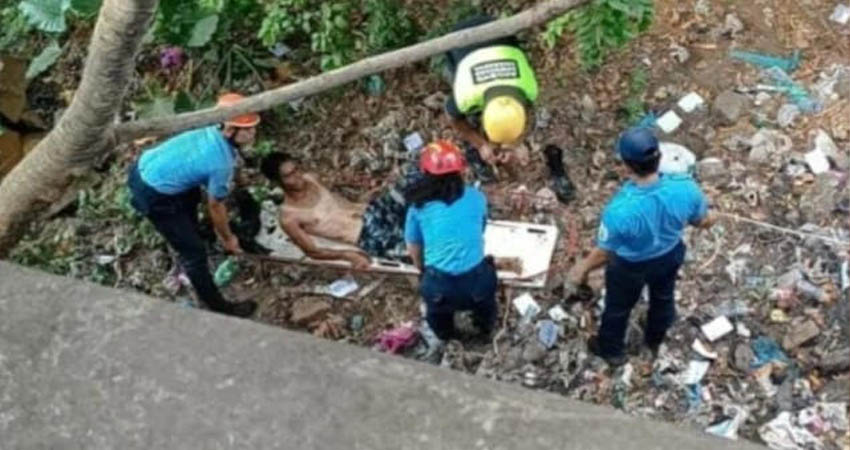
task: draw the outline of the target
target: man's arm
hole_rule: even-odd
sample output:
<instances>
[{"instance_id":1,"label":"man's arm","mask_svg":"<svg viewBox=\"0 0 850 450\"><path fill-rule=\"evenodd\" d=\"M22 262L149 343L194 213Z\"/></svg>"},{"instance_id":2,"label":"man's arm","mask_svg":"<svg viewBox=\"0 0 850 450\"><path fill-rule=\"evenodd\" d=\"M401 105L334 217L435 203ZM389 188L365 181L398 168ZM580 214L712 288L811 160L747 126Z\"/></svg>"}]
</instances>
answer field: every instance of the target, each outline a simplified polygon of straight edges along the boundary
<instances>
[{"instance_id":1,"label":"man's arm","mask_svg":"<svg viewBox=\"0 0 850 450\"><path fill-rule=\"evenodd\" d=\"M452 104L447 103L446 107L445 114L450 126L460 135L461 139L471 144L478 150L479 154L484 161L491 164L495 162L495 152L492 146L482 134L468 123L464 115L457 111L457 107Z\"/></svg>"},{"instance_id":2,"label":"man's arm","mask_svg":"<svg viewBox=\"0 0 850 450\"><path fill-rule=\"evenodd\" d=\"M355 269L361 270L367 268L370 264L370 260L364 253L355 251L341 250L323 249L316 245L314 240L303 228L303 222L296 218L281 218L281 225L282 229L309 258L317 260L342 260L349 261Z\"/></svg>"},{"instance_id":3,"label":"man's arm","mask_svg":"<svg viewBox=\"0 0 850 450\"><path fill-rule=\"evenodd\" d=\"M582 284L586 279L588 273L604 265L609 260L609 252L597 246L592 250L588 256L577 263L570 271L568 278L570 282L576 285Z\"/></svg>"},{"instance_id":4,"label":"man's arm","mask_svg":"<svg viewBox=\"0 0 850 450\"><path fill-rule=\"evenodd\" d=\"M210 195L208 198L208 209L211 221L213 225L214 229L221 240L225 248L229 253L236 254L243 253L236 236L229 227L229 218L227 209L223 202Z\"/></svg>"},{"instance_id":5,"label":"man's arm","mask_svg":"<svg viewBox=\"0 0 850 450\"><path fill-rule=\"evenodd\" d=\"M417 244L407 243L407 251L415 266L421 271L423 270L422 253L422 249L421 245Z\"/></svg>"},{"instance_id":6,"label":"man's arm","mask_svg":"<svg viewBox=\"0 0 850 450\"><path fill-rule=\"evenodd\" d=\"M694 223L693 226L702 229L709 229L714 225L718 218L717 214L712 212L708 212L701 220Z\"/></svg>"}]
</instances>

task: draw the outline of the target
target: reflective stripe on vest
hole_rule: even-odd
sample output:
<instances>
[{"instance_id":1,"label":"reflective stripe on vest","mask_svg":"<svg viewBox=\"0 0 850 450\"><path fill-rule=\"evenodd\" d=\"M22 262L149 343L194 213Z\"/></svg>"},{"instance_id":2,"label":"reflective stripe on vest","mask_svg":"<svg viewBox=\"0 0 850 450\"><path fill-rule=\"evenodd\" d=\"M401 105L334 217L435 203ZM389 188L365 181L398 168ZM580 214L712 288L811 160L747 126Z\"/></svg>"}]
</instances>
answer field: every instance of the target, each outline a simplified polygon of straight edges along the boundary
<instances>
[{"instance_id":1,"label":"reflective stripe on vest","mask_svg":"<svg viewBox=\"0 0 850 450\"><path fill-rule=\"evenodd\" d=\"M529 102L534 102L538 95L538 85L533 71L523 51L516 47L510 46L493 46L479 49L472 52L462 59L458 65L455 75L453 89L454 99L460 112L466 114L480 111L484 105L484 93L488 88L496 86L511 86L521 89Z\"/></svg>"}]
</instances>

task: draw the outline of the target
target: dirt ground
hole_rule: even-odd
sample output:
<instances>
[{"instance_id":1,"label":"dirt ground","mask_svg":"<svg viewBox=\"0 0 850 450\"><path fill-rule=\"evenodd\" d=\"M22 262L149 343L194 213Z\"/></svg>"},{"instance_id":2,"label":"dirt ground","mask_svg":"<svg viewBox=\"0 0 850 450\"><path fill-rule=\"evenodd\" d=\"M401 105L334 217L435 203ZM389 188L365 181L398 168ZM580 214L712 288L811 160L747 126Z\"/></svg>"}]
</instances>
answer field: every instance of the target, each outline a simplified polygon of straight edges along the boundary
<instances>
[{"instance_id":1,"label":"dirt ground","mask_svg":"<svg viewBox=\"0 0 850 450\"><path fill-rule=\"evenodd\" d=\"M656 21L651 30L612 56L597 72L587 73L579 69L572 45L565 41L554 50L544 50L532 32L523 35L542 85L535 128L526 141L534 154L530 169L501 174L494 188L503 195L491 197L495 218L558 224L562 235L549 276L549 289L530 291L543 309L541 320L551 306L562 304L569 317L558 324L559 336L554 348L545 349L538 344L535 323L524 323L509 301L525 291L507 288L499 292L501 327L491 343L450 342L440 365L592 402L611 404L628 412L700 429L740 418L739 437L764 442L763 427L787 410L818 442L794 443L791 448L850 448L848 433L823 413L817 426L800 419L811 406L841 402L845 417L850 394L850 370L841 358L850 358L850 311L847 295L838 295L840 264L848 258L848 246L781 232L747 222L724 219L711 231L687 233L688 257L677 287L678 321L669 334L666 352L654 362L639 347L645 303L636 308L629 331L630 365L615 371L587 353L585 341L596 329L604 282L600 272L590 276L593 295L584 301L567 301L559 288L564 273L581 253L591 249L600 211L621 182L611 144L626 125L624 105L633 96L660 115L691 91L705 98L706 109L682 115L685 123L662 140L684 144L702 161L716 157L720 162L713 172L697 163L702 186L717 210L781 227L827 236L846 243L850 239L846 163L834 158L832 170L816 176L806 166L804 154L812 149L815 132L822 129L845 155L850 151L850 92L828 97L820 114L802 114L789 126L777 125L776 114L788 100L775 91L761 96L748 90L762 81L755 67L728 57L732 47L786 55L801 49L802 62L793 79L811 89L837 64L850 68L850 28L828 21L836 2L824 0L758 0L747 2L690 0L657 2ZM278 148L296 156L334 190L361 202L366 192L392 179L404 135L416 131L428 140L453 134L441 119L445 85L425 62L385 74L386 94L371 97L359 89L346 89L306 100L288 114L265 113L261 136L274 139ZM380 332L421 318L415 279L352 273L360 287L377 282L375 290L359 298L337 299L308 293L347 274L292 265L243 261L239 277L224 291L232 300L255 299L262 305L256 321L371 347ZM523 186L533 193L547 185L548 176L539 148L553 142L566 150L565 164L579 194L573 203L541 211L508 203L505 198ZM190 304L188 290L173 295L160 285L171 265L161 246L154 250L136 249L118 257L116 285L135 288ZM73 230L71 245L91 244L90 257L130 230L118 220L102 219L93 226L66 214L50 222L28 239ZM788 358L759 366L738 363L760 336L780 344L812 323L817 335L783 348ZM677 381L691 361L701 360L690 348L697 338L717 353L705 377L693 387ZM755 159L749 141L760 129L775 130L790 138L791 149ZM732 121L722 116L715 102L722 92L736 89L747 92L745 111ZM736 332L709 344L698 327L723 314L740 327ZM782 276L797 270L825 293L820 299L807 296ZM112 190L132 152L111 161L117 169L104 170L100 191ZM315 317L293 323L295 304L322 305ZM629 91L637 72L645 72L646 86L636 94ZM405 354L417 358L416 347Z\"/></svg>"}]
</instances>

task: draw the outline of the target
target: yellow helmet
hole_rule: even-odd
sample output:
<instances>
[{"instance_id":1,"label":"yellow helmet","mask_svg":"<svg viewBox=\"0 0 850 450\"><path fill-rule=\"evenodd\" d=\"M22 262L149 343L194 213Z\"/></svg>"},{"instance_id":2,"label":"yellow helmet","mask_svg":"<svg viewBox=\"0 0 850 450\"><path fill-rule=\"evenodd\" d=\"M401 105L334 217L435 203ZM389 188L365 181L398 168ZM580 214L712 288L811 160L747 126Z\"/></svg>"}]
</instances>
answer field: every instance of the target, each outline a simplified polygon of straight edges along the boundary
<instances>
[{"instance_id":1,"label":"yellow helmet","mask_svg":"<svg viewBox=\"0 0 850 450\"><path fill-rule=\"evenodd\" d=\"M517 141L525 130L526 122L526 110L524 105L513 95L499 95L489 99L484 108L482 116L482 124L488 139L492 142L500 144L509 144Z\"/></svg>"}]
</instances>

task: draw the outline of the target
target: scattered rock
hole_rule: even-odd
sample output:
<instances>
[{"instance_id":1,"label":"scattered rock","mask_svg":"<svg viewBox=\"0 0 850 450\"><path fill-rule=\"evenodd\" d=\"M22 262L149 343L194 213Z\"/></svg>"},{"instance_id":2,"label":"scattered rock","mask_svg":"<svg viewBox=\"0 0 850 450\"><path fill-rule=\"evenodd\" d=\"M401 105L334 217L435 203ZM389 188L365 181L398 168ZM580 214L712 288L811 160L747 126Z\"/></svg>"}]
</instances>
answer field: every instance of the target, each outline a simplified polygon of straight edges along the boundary
<instances>
[{"instance_id":1,"label":"scattered rock","mask_svg":"<svg viewBox=\"0 0 850 450\"><path fill-rule=\"evenodd\" d=\"M543 129L548 128L552 118L552 113L548 108L541 106L535 108L535 127L538 129Z\"/></svg>"},{"instance_id":2,"label":"scattered rock","mask_svg":"<svg viewBox=\"0 0 850 450\"><path fill-rule=\"evenodd\" d=\"M798 106L793 104L785 104L777 111L777 122L781 127L786 128L790 127L800 115L801 112Z\"/></svg>"},{"instance_id":3,"label":"scattered rock","mask_svg":"<svg viewBox=\"0 0 850 450\"><path fill-rule=\"evenodd\" d=\"M755 357L754 353L748 343L738 343L735 348L733 355L732 366L736 369L747 374L751 368L751 364Z\"/></svg>"},{"instance_id":4,"label":"scattered rock","mask_svg":"<svg viewBox=\"0 0 850 450\"><path fill-rule=\"evenodd\" d=\"M843 348L827 354L818 362L818 367L824 375L830 375L828 374L847 372L850 368L850 348Z\"/></svg>"},{"instance_id":5,"label":"scattered rock","mask_svg":"<svg viewBox=\"0 0 850 450\"><path fill-rule=\"evenodd\" d=\"M837 201L841 198L838 191L839 181L836 177L829 173L825 173L819 175L814 178L814 182L801 196L799 205L799 209L802 214L804 219L809 222L819 223L829 217L835 208Z\"/></svg>"},{"instance_id":6,"label":"scattered rock","mask_svg":"<svg viewBox=\"0 0 850 450\"><path fill-rule=\"evenodd\" d=\"M690 53L687 48L676 43L672 43L670 47L670 54L673 59L679 63L682 64L686 62L690 59Z\"/></svg>"},{"instance_id":7,"label":"scattered rock","mask_svg":"<svg viewBox=\"0 0 850 450\"><path fill-rule=\"evenodd\" d=\"M305 326L316 321L323 319L331 309L329 304L325 301L317 299L306 299L297 302L292 306L290 320L298 326Z\"/></svg>"},{"instance_id":8,"label":"scattered rock","mask_svg":"<svg viewBox=\"0 0 850 450\"><path fill-rule=\"evenodd\" d=\"M824 385L819 394L824 401L831 402L842 402L846 403L850 402L850 377L846 376L838 377Z\"/></svg>"},{"instance_id":9,"label":"scattered rock","mask_svg":"<svg viewBox=\"0 0 850 450\"><path fill-rule=\"evenodd\" d=\"M718 158L710 157L699 161L697 169L700 180L711 184L724 185L731 181L731 175L726 164Z\"/></svg>"},{"instance_id":10,"label":"scattered rock","mask_svg":"<svg viewBox=\"0 0 850 450\"><path fill-rule=\"evenodd\" d=\"M777 390L776 398L777 406L780 411L790 411L794 408L793 399L793 377L787 376L785 378Z\"/></svg>"},{"instance_id":11,"label":"scattered rock","mask_svg":"<svg viewBox=\"0 0 850 450\"><path fill-rule=\"evenodd\" d=\"M596 116L598 109L597 103L595 101L589 94L585 93L581 100L580 104L581 108L581 117L583 121L590 122Z\"/></svg>"},{"instance_id":12,"label":"scattered rock","mask_svg":"<svg viewBox=\"0 0 850 450\"><path fill-rule=\"evenodd\" d=\"M541 361L546 355L546 349L537 341L527 343L522 354L522 359L526 362L531 363L535 363Z\"/></svg>"},{"instance_id":13,"label":"scattered rock","mask_svg":"<svg viewBox=\"0 0 850 450\"><path fill-rule=\"evenodd\" d=\"M850 158L845 152L841 152L835 143L826 131L819 129L814 132L813 145L815 149L819 149L825 155L833 161L838 169L845 171L850 170Z\"/></svg>"},{"instance_id":14,"label":"scattered rock","mask_svg":"<svg viewBox=\"0 0 850 450\"><path fill-rule=\"evenodd\" d=\"M435 111L439 111L443 110L447 96L444 92L439 91L430 95L423 100L423 104L428 108Z\"/></svg>"},{"instance_id":15,"label":"scattered rock","mask_svg":"<svg viewBox=\"0 0 850 450\"><path fill-rule=\"evenodd\" d=\"M731 151L739 151L750 147L750 139L740 135L733 135L726 138L723 142L723 146L727 149Z\"/></svg>"},{"instance_id":16,"label":"scattered rock","mask_svg":"<svg viewBox=\"0 0 850 450\"><path fill-rule=\"evenodd\" d=\"M723 125L731 126L735 124L742 115L746 113L750 100L745 96L737 93L731 90L727 90L720 94L715 100L713 107Z\"/></svg>"},{"instance_id":17,"label":"scattered rock","mask_svg":"<svg viewBox=\"0 0 850 450\"><path fill-rule=\"evenodd\" d=\"M820 329L814 321L810 320L806 320L793 326L788 334L786 334L783 340L783 347L789 351L795 349L817 337L820 333Z\"/></svg>"},{"instance_id":18,"label":"scattered rock","mask_svg":"<svg viewBox=\"0 0 850 450\"><path fill-rule=\"evenodd\" d=\"M739 19L737 15L733 13L730 13L726 15L723 28L721 34L727 34L734 38L736 35L744 30L744 26L743 22Z\"/></svg>"},{"instance_id":19,"label":"scattered rock","mask_svg":"<svg viewBox=\"0 0 850 450\"><path fill-rule=\"evenodd\" d=\"M761 129L749 140L750 152L748 158L749 162L757 164L773 163L773 165L782 164L781 159L776 157L788 153L792 148L792 140L786 135L774 130Z\"/></svg>"},{"instance_id":20,"label":"scattered rock","mask_svg":"<svg viewBox=\"0 0 850 450\"><path fill-rule=\"evenodd\" d=\"M850 70L844 70L839 77L837 82L834 88L836 93L838 94L840 98L845 99L850 98Z\"/></svg>"}]
</instances>

